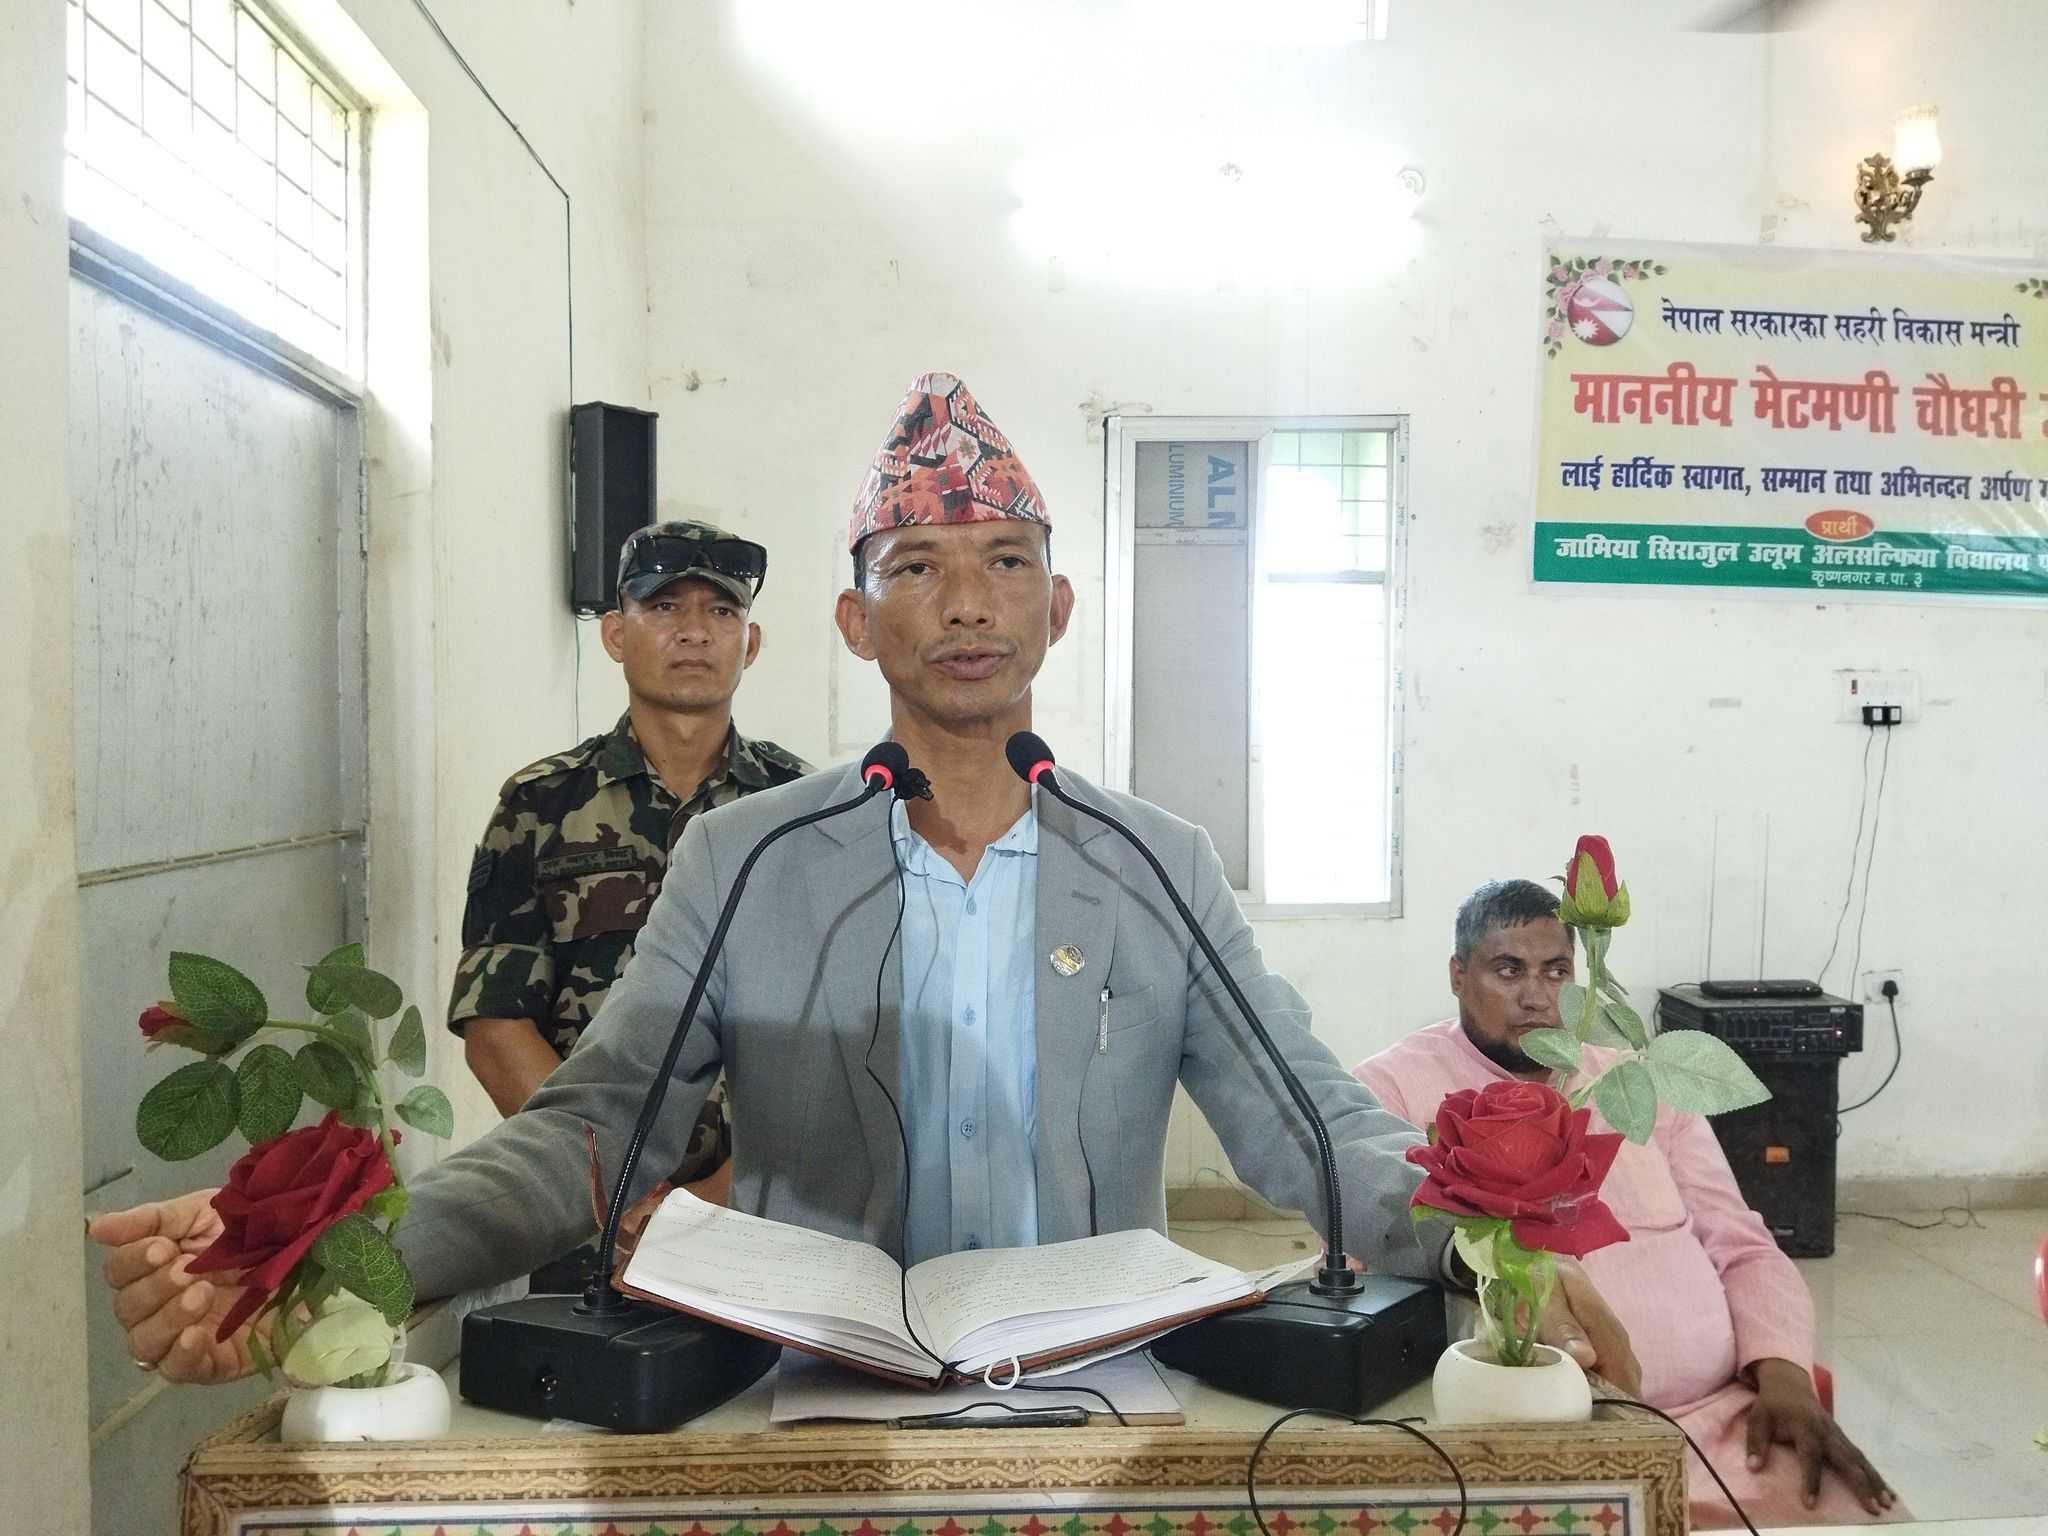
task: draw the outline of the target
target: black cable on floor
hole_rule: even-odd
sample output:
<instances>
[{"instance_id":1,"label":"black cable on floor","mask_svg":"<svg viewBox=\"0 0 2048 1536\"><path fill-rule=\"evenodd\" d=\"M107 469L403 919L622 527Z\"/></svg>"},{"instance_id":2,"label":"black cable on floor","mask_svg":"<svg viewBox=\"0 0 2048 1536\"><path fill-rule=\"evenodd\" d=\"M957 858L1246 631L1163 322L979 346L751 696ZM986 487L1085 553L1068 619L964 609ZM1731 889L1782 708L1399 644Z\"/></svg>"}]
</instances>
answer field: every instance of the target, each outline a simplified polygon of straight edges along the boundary
<instances>
[{"instance_id":1,"label":"black cable on floor","mask_svg":"<svg viewBox=\"0 0 2048 1536\"><path fill-rule=\"evenodd\" d=\"M1855 1218L1897 1225L1910 1230L1925 1231L1946 1228L1965 1230L1972 1228L1984 1230L1985 1226L1976 1216L1973 1209L1965 1206L1949 1206L1943 1208L1937 1219L1925 1222L1917 1222L1887 1214L1850 1210L1837 1210L1838 1219ZM1962 1212L1964 1219L1959 1221L1949 1219L1952 1212Z\"/></svg>"}]
</instances>

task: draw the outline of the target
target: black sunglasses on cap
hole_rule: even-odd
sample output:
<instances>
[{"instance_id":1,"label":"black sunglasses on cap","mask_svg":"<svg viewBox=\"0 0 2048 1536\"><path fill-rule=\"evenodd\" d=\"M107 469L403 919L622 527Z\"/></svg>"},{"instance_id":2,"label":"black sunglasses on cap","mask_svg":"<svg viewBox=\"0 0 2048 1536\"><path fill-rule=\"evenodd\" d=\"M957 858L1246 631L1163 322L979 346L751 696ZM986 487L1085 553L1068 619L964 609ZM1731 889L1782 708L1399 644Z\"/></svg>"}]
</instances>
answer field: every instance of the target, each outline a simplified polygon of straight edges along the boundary
<instances>
[{"instance_id":1,"label":"black sunglasses on cap","mask_svg":"<svg viewBox=\"0 0 2048 1536\"><path fill-rule=\"evenodd\" d=\"M638 540L630 550L620 582L621 587L650 575L677 577L704 570L748 584L757 596L765 579L767 552L761 545L737 538L699 539L670 535L656 535Z\"/></svg>"}]
</instances>

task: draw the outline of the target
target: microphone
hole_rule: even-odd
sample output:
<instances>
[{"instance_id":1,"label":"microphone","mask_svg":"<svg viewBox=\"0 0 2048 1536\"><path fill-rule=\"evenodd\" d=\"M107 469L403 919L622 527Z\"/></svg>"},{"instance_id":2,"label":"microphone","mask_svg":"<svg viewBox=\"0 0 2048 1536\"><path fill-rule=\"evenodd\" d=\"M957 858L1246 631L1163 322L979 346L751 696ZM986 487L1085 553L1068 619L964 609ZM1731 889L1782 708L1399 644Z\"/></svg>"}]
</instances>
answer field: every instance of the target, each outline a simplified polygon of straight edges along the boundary
<instances>
[{"instance_id":1,"label":"microphone","mask_svg":"<svg viewBox=\"0 0 2048 1536\"><path fill-rule=\"evenodd\" d=\"M1006 741L1005 758L1019 778L1048 792L1066 806L1110 827L1143 857L1286 1088L1315 1140L1324 1208L1325 1256L1313 1280L1275 1287L1263 1306L1220 1314L1176 1330L1152 1346L1159 1360L1237 1392L1275 1402L1356 1414L1422 1378L1446 1346L1443 1314L1431 1288L1411 1282L1358 1274L1347 1265L1337 1167L1324 1117L1157 857L1139 836L1117 817L1071 796L1059 781L1053 751L1035 732L1019 731Z\"/></svg>"},{"instance_id":2,"label":"microphone","mask_svg":"<svg viewBox=\"0 0 2048 1536\"><path fill-rule=\"evenodd\" d=\"M1004 751L1011 768L1026 782L1046 789L1063 803L1111 827L1144 857L1282 1080L1311 1131L1317 1146L1326 1220L1326 1254L1311 1288L1319 1295L1350 1295L1359 1291L1359 1276L1346 1264L1341 1215L1341 1199L1332 1147L1323 1117L1181 895L1152 851L1132 830L1117 818L1073 798L1058 784L1052 749L1034 732L1020 731L1009 737Z\"/></svg>"},{"instance_id":3,"label":"microphone","mask_svg":"<svg viewBox=\"0 0 2048 1536\"><path fill-rule=\"evenodd\" d=\"M879 796L931 798L928 780L894 740L872 748L860 764L861 793L782 823L760 838L741 864L719 914L659 1067L649 1084L615 1182L596 1255L581 1296L535 1296L474 1311L463 1319L462 1393L481 1406L538 1417L564 1417L636 1434L667 1430L718 1405L756 1381L780 1356L776 1344L626 1297L610 1285L620 1227L634 1177L751 872L765 850L793 831L858 809Z\"/></svg>"}]
</instances>

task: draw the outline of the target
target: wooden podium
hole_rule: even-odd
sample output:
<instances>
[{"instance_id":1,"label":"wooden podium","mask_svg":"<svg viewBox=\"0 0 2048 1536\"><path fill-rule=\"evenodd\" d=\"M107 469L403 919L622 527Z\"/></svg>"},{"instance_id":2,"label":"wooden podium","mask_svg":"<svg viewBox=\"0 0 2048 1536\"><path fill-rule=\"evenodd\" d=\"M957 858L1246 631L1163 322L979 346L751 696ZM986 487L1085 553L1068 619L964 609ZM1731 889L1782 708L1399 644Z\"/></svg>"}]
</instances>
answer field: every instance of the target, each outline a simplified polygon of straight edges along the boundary
<instances>
[{"instance_id":1,"label":"wooden podium","mask_svg":"<svg viewBox=\"0 0 2048 1536\"><path fill-rule=\"evenodd\" d=\"M181 1536L1259 1536L1246 1499L1246 1465L1259 1436L1281 1410L1228 1396L1162 1368L1188 1414L1185 1426L894 1431L872 1426L768 1427L773 1376L676 1434L639 1437L556 1429L457 1403L450 1438L423 1443L285 1446L275 1439L281 1400L238 1418L197 1446L180 1476ZM1457 1463L1467 1483L1469 1536L1685 1536L1685 1442L1663 1422L1630 1410L1599 1410L1588 1426L1422 1426ZM1258 1501L1272 1536L1452 1536L1459 1504L1454 1479L1425 1446L1399 1430L1301 1419L1276 1435L1259 1462ZM1382 1407L1389 1419L1430 1413L1426 1384Z\"/></svg>"}]
</instances>

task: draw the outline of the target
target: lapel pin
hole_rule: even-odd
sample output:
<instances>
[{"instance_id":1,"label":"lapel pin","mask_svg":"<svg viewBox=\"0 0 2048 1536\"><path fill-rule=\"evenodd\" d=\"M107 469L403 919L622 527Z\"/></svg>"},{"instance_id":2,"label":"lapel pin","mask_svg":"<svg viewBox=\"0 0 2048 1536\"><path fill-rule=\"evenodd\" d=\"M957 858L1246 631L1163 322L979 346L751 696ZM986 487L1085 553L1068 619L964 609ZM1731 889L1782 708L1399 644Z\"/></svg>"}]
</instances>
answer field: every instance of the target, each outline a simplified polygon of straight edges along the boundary
<instances>
[{"instance_id":1,"label":"lapel pin","mask_svg":"<svg viewBox=\"0 0 2048 1536\"><path fill-rule=\"evenodd\" d=\"M1063 977L1071 977L1079 973L1085 965L1085 957L1078 947L1070 943L1061 945L1051 952L1049 959L1054 970Z\"/></svg>"}]
</instances>

